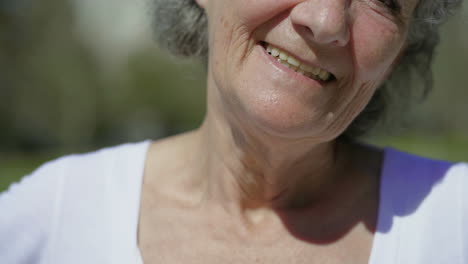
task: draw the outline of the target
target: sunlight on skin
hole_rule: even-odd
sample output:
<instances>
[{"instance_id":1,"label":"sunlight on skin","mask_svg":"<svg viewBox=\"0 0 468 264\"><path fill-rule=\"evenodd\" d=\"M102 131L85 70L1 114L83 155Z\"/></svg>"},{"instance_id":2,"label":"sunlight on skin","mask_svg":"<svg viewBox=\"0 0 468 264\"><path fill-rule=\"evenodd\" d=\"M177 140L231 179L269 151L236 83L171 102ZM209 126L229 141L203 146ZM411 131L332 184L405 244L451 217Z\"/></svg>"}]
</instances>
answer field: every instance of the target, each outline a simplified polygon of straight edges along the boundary
<instances>
[{"instance_id":1,"label":"sunlight on skin","mask_svg":"<svg viewBox=\"0 0 468 264\"><path fill-rule=\"evenodd\" d=\"M283 1L261 0L252 2L247 0L229 1L198 0L199 4L206 10L209 22L210 50L208 78L208 113L199 133L210 133L209 140L221 158L213 157L210 170L234 179L235 185L224 188L233 193L254 188L260 190L255 200L269 203L272 197L298 195L292 192L300 185L320 186L342 170L342 164L333 164L335 138L342 133L367 104L379 85L390 73L397 58L404 48L409 22L406 15L411 13L417 1L406 1L399 15L380 1L344 1L305 1L291 0ZM267 43L286 51L304 63L324 69L331 73L336 79L326 82L316 81L301 75L279 64L267 53L261 43ZM254 175L255 181L239 179L240 175ZM239 154L229 156L226 151ZM220 180L213 176L210 181Z\"/></svg>"}]
</instances>

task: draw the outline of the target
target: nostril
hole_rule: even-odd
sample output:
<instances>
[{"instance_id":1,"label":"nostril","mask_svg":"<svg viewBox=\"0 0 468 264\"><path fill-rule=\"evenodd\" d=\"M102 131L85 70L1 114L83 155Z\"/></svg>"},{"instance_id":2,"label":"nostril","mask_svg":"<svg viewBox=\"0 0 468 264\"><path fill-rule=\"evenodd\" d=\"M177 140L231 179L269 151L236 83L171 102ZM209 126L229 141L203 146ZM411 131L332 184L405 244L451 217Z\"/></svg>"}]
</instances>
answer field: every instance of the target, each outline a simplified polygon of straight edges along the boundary
<instances>
[{"instance_id":1,"label":"nostril","mask_svg":"<svg viewBox=\"0 0 468 264\"><path fill-rule=\"evenodd\" d=\"M309 34L313 37L314 37L314 33L311 28L307 27L304 27L304 29L306 32L305 33Z\"/></svg>"},{"instance_id":2,"label":"nostril","mask_svg":"<svg viewBox=\"0 0 468 264\"><path fill-rule=\"evenodd\" d=\"M295 24L294 27L295 31L302 35L307 37L308 39L312 39L314 38L314 34L313 30L309 27L308 26Z\"/></svg>"}]
</instances>

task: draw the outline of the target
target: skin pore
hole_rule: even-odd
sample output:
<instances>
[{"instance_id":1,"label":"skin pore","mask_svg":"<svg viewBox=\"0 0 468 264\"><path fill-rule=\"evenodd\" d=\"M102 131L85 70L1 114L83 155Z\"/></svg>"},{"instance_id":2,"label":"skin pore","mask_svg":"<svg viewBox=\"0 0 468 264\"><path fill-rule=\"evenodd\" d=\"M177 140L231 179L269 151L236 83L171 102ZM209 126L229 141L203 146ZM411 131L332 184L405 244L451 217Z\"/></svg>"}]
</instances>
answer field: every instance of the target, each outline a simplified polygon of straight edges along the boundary
<instances>
[{"instance_id":1,"label":"skin pore","mask_svg":"<svg viewBox=\"0 0 468 264\"><path fill-rule=\"evenodd\" d=\"M148 153L143 186L139 228L139 246L145 263L291 263L368 263L378 209L378 186L382 155L379 151L360 145L335 140L367 104L380 83L387 77L404 46L410 18L417 1L403 1L398 12L378 0L198 0L208 15L210 43L207 96L207 114L201 127L195 131L153 143ZM265 42L293 55L303 63L328 71L335 77L329 82L312 80L281 65L265 51Z\"/></svg>"}]
</instances>

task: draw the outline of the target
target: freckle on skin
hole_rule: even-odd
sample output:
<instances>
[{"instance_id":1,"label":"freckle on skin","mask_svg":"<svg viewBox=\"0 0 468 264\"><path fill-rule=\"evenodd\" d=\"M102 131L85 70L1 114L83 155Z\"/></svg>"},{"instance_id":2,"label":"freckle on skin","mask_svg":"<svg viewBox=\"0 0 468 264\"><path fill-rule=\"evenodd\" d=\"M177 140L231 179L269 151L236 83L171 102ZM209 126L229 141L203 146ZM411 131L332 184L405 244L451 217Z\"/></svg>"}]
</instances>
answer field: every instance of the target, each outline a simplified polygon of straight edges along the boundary
<instances>
[{"instance_id":1,"label":"freckle on skin","mask_svg":"<svg viewBox=\"0 0 468 264\"><path fill-rule=\"evenodd\" d=\"M221 17L220 20L220 24L222 24L224 28L227 28L229 24L225 18L223 17Z\"/></svg>"}]
</instances>

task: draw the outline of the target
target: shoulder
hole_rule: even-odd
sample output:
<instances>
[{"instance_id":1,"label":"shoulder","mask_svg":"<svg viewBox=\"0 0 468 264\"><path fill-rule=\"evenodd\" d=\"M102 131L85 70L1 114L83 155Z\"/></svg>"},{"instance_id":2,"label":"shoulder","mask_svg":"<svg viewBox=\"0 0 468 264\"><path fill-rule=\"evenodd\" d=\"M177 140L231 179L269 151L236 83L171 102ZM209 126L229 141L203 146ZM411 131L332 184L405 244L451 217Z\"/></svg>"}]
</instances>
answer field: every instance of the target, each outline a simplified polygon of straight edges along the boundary
<instances>
[{"instance_id":1,"label":"shoulder","mask_svg":"<svg viewBox=\"0 0 468 264\"><path fill-rule=\"evenodd\" d=\"M135 163L140 166L150 142L146 141L145 142L124 144L112 147L104 148L88 153L67 155L45 163L28 175L25 176L20 182L12 184L6 192L0 194L1 201L18 192L26 193L30 196L39 191L49 191L55 187L59 188L65 181L71 180L71 177L78 175L80 176L75 180L83 180L103 174L116 166L128 166Z\"/></svg>"},{"instance_id":2,"label":"shoulder","mask_svg":"<svg viewBox=\"0 0 468 264\"><path fill-rule=\"evenodd\" d=\"M385 149L384 167L382 175L382 189L388 197L392 197L392 201L395 211L397 207L400 214L405 215L420 212L425 212L427 216L432 215L429 219L435 219L436 211L445 217L453 216L455 219L466 218L465 224L468 223L468 184L468 163L464 162L452 162L424 157L392 149Z\"/></svg>"},{"instance_id":3,"label":"shoulder","mask_svg":"<svg viewBox=\"0 0 468 264\"><path fill-rule=\"evenodd\" d=\"M89 206L96 200L99 204L99 196L110 174L117 174L131 168L143 167L144 157L149 141L135 144L126 144L115 147L107 148L89 153L68 155L46 163L30 174L24 177L20 182L12 184L8 190L0 194L0 258L8 263L39 263L52 239L52 235L57 226L64 223L64 219L76 216L81 213L90 214ZM73 212L77 210L82 210L82 212ZM81 216L75 219L82 219Z\"/></svg>"},{"instance_id":4,"label":"shoulder","mask_svg":"<svg viewBox=\"0 0 468 264\"><path fill-rule=\"evenodd\" d=\"M460 163L456 163L451 166L449 171L448 172L448 173L459 176L464 177L468 177L468 162L458 162Z\"/></svg>"},{"instance_id":5,"label":"shoulder","mask_svg":"<svg viewBox=\"0 0 468 264\"><path fill-rule=\"evenodd\" d=\"M418 181L420 186L426 183L432 185L443 182L453 182L468 177L468 168L467 170L468 163L460 162L451 162L443 160L430 158L418 155L412 154L389 148L385 149L384 167L384 174L392 175L392 178L405 182Z\"/></svg>"},{"instance_id":6,"label":"shoulder","mask_svg":"<svg viewBox=\"0 0 468 264\"><path fill-rule=\"evenodd\" d=\"M104 180L105 176L111 174L116 177L131 169L139 168L144 166L145 158L150 142L145 140L145 142L135 143L129 143L101 149L90 153L69 155L51 164L58 166L62 162L65 172L66 181L79 181L85 184L94 182Z\"/></svg>"},{"instance_id":7,"label":"shoulder","mask_svg":"<svg viewBox=\"0 0 468 264\"><path fill-rule=\"evenodd\" d=\"M379 231L386 234L388 243L401 243L398 247L400 251L399 254L409 263L458 263L461 258L465 261L468 256L463 256L468 249L468 164L461 162L450 162L418 156L391 149L386 149L384 167L381 182L381 196L379 220ZM421 262L413 261L414 257Z\"/></svg>"},{"instance_id":8,"label":"shoulder","mask_svg":"<svg viewBox=\"0 0 468 264\"><path fill-rule=\"evenodd\" d=\"M141 160L142 156L146 154L150 141L143 141L145 142L133 143L128 143L112 147L103 148L96 151L82 154L75 154L66 156L49 163L53 165L64 163L68 169L72 169L74 171L93 171L100 170L100 168L110 168L108 166L125 165L121 163L114 163L117 161L125 160L125 164L130 164Z\"/></svg>"},{"instance_id":9,"label":"shoulder","mask_svg":"<svg viewBox=\"0 0 468 264\"><path fill-rule=\"evenodd\" d=\"M452 162L420 156L388 148L385 152L383 171L383 177L382 181L402 190L406 190L410 192L414 195L419 191L429 194L439 191L445 191L447 195L455 194L453 191L458 189L461 185L468 188L468 163L462 162Z\"/></svg>"},{"instance_id":10,"label":"shoulder","mask_svg":"<svg viewBox=\"0 0 468 264\"><path fill-rule=\"evenodd\" d=\"M416 217L422 215L428 216L425 220L437 219L433 216L437 213L440 217L447 217L452 216L456 219L463 217L468 218L468 203L467 199L468 181L468 164L461 162L450 162L442 160L428 158L406 153L392 149L386 149L383 169L381 181L381 191L385 201L389 201L388 205L395 214L403 216L412 216L408 219L425 219Z\"/></svg>"}]
</instances>

